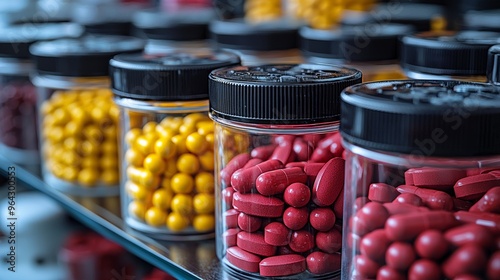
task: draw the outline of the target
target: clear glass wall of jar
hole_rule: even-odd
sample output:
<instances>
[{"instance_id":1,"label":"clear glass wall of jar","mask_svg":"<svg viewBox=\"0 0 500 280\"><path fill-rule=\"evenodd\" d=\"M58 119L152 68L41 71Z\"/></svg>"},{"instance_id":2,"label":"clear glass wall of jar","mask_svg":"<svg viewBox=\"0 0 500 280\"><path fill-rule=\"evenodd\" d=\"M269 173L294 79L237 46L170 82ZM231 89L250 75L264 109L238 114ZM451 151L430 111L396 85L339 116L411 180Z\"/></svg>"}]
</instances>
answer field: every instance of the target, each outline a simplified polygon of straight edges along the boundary
<instances>
[{"instance_id":1,"label":"clear glass wall of jar","mask_svg":"<svg viewBox=\"0 0 500 280\"><path fill-rule=\"evenodd\" d=\"M453 81L425 80L413 81L385 81L362 84L348 88L342 94L342 112L340 131L346 152L345 203L342 279L373 279L377 278L406 279L456 279L463 275L480 279L495 279L500 273L497 263L500 259L498 239L500 239L500 149L499 142L500 106L500 90L488 84Z\"/></svg>"},{"instance_id":2,"label":"clear glass wall of jar","mask_svg":"<svg viewBox=\"0 0 500 280\"><path fill-rule=\"evenodd\" d=\"M339 121L339 94L345 87L361 82L361 72L355 69L311 64L271 64L273 65L231 67L213 71L210 75L210 116L215 122L215 187L216 209L216 251L226 271L239 279L263 279L269 277L276 279L330 279L340 273L341 223L343 216L343 190L344 164L338 131Z\"/></svg>"},{"instance_id":3,"label":"clear glass wall of jar","mask_svg":"<svg viewBox=\"0 0 500 280\"><path fill-rule=\"evenodd\" d=\"M95 35L74 39L63 39L33 44L30 48L37 72L32 76L32 82L37 88L37 106L42 164L42 177L48 185L69 194L81 196L110 196L117 195L119 191L118 155L117 138L118 108L113 104L108 75L109 61L114 55L124 52L139 52L143 50L144 42L138 38L119 36L99 36Z\"/></svg>"}]
</instances>

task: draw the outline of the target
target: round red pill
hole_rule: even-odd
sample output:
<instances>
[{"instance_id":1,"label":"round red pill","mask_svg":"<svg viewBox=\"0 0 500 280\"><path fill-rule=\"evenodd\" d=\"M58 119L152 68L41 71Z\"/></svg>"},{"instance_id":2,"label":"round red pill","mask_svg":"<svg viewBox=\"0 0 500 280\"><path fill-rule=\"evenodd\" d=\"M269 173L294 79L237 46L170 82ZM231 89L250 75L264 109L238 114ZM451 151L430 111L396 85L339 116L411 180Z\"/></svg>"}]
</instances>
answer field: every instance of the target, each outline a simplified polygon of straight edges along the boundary
<instances>
[{"instance_id":1,"label":"round red pill","mask_svg":"<svg viewBox=\"0 0 500 280\"><path fill-rule=\"evenodd\" d=\"M311 232L304 230L300 230L302 231L296 231L292 232L291 238L289 244L290 248L295 252L300 253L306 252L314 248L315 244L314 240L314 236Z\"/></svg>"},{"instance_id":2,"label":"round red pill","mask_svg":"<svg viewBox=\"0 0 500 280\"><path fill-rule=\"evenodd\" d=\"M414 194L410 193L405 193L398 195L394 200L394 202L408 204L416 206L422 206L423 204L422 199L418 196Z\"/></svg>"},{"instance_id":3,"label":"round red pill","mask_svg":"<svg viewBox=\"0 0 500 280\"><path fill-rule=\"evenodd\" d=\"M414 262L411 266L408 272L408 280L442 280L442 275L441 270L439 265L432 261L427 259L419 259Z\"/></svg>"},{"instance_id":4,"label":"round red pill","mask_svg":"<svg viewBox=\"0 0 500 280\"><path fill-rule=\"evenodd\" d=\"M463 246L462 246L453 252L446 260L442 265L442 269L446 277L453 278L459 275L464 274L480 274L485 271L488 259L486 253L483 248L478 245L474 244L468 244Z\"/></svg>"},{"instance_id":5,"label":"round red pill","mask_svg":"<svg viewBox=\"0 0 500 280\"><path fill-rule=\"evenodd\" d=\"M354 257L354 274L364 278L375 278L377 274L380 267L380 265L376 263L376 262L365 256L361 255L358 255Z\"/></svg>"},{"instance_id":6,"label":"round red pill","mask_svg":"<svg viewBox=\"0 0 500 280\"><path fill-rule=\"evenodd\" d=\"M416 255L412 245L413 244L401 242L393 242L387 249L385 256L386 263L391 267L399 271L406 271L416 259Z\"/></svg>"},{"instance_id":7,"label":"round red pill","mask_svg":"<svg viewBox=\"0 0 500 280\"><path fill-rule=\"evenodd\" d=\"M316 246L321 250L327 253L334 253L339 251L342 247L342 235L340 231L334 228L332 230L325 232L317 232L315 238Z\"/></svg>"},{"instance_id":8,"label":"round red pill","mask_svg":"<svg viewBox=\"0 0 500 280\"><path fill-rule=\"evenodd\" d=\"M261 226L262 220L261 218L243 213L238 214L238 224L239 228L245 231L250 232L254 232L258 230Z\"/></svg>"},{"instance_id":9,"label":"round red pill","mask_svg":"<svg viewBox=\"0 0 500 280\"><path fill-rule=\"evenodd\" d=\"M340 270L341 266L341 255L336 253L332 254L317 251L310 254L306 258L306 260L308 271L314 274L324 274L334 272Z\"/></svg>"},{"instance_id":10,"label":"round red pill","mask_svg":"<svg viewBox=\"0 0 500 280\"><path fill-rule=\"evenodd\" d=\"M377 229L367 234L361 239L360 250L361 254L365 256L378 263L384 263L386 255L386 251L391 243L391 242L387 237L384 229Z\"/></svg>"},{"instance_id":11,"label":"round red pill","mask_svg":"<svg viewBox=\"0 0 500 280\"><path fill-rule=\"evenodd\" d=\"M500 279L500 251L497 251L493 253L490 258L487 265L487 273L488 279Z\"/></svg>"},{"instance_id":12,"label":"round red pill","mask_svg":"<svg viewBox=\"0 0 500 280\"><path fill-rule=\"evenodd\" d=\"M433 260L439 260L446 255L450 247L449 243L441 232L437 230L427 230L418 235L414 243L417 254L421 257Z\"/></svg>"},{"instance_id":13,"label":"round red pill","mask_svg":"<svg viewBox=\"0 0 500 280\"><path fill-rule=\"evenodd\" d=\"M264 238L265 242L271 245L278 246L283 246L288 245L291 235L291 231L283 224L279 222L273 222L269 224L264 228Z\"/></svg>"},{"instance_id":14,"label":"round red pill","mask_svg":"<svg viewBox=\"0 0 500 280\"><path fill-rule=\"evenodd\" d=\"M352 224L352 228L353 232L361 236L376 229L384 227L384 225L389 215L386 208L382 204L375 202L368 202L365 206L358 211L353 217Z\"/></svg>"},{"instance_id":15,"label":"round red pill","mask_svg":"<svg viewBox=\"0 0 500 280\"><path fill-rule=\"evenodd\" d=\"M296 230L302 229L307 223L309 218L309 214L308 209L307 207L297 208L293 207L289 207L284 211L283 216L283 222L289 229Z\"/></svg>"},{"instance_id":16,"label":"round red pill","mask_svg":"<svg viewBox=\"0 0 500 280\"><path fill-rule=\"evenodd\" d=\"M373 183L369 185L368 198L371 201L382 203L388 202L392 202L400 193L393 186L383 183Z\"/></svg>"},{"instance_id":17,"label":"round red pill","mask_svg":"<svg viewBox=\"0 0 500 280\"><path fill-rule=\"evenodd\" d=\"M311 197L311 193L309 187L306 185L302 183L292 183L285 189L283 197L285 202L291 206L299 208L302 207L306 206L309 202Z\"/></svg>"},{"instance_id":18,"label":"round red pill","mask_svg":"<svg viewBox=\"0 0 500 280\"><path fill-rule=\"evenodd\" d=\"M382 266L378 271L376 279L379 280L406 280L406 275L399 271L389 266Z\"/></svg>"},{"instance_id":19,"label":"round red pill","mask_svg":"<svg viewBox=\"0 0 500 280\"><path fill-rule=\"evenodd\" d=\"M334 224L335 224L336 218L334 213L332 209L323 207L324 208L317 208L312 210L309 216L309 220L312 227L317 230L320 231L328 231L333 228Z\"/></svg>"}]
</instances>

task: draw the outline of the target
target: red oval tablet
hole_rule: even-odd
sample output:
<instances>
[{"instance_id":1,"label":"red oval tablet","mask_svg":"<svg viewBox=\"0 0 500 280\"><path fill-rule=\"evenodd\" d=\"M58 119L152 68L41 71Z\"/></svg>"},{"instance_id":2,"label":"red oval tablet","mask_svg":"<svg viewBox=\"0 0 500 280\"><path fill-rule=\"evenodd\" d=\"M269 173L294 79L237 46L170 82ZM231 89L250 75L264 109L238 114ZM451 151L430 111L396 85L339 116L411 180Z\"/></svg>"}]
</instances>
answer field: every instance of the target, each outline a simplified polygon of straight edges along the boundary
<instances>
[{"instance_id":1,"label":"red oval tablet","mask_svg":"<svg viewBox=\"0 0 500 280\"><path fill-rule=\"evenodd\" d=\"M259 272L259 265L261 258L256 255L246 251L236 246L226 249L226 257L227 261L242 270L250 272L255 272L253 273Z\"/></svg>"},{"instance_id":2,"label":"red oval tablet","mask_svg":"<svg viewBox=\"0 0 500 280\"><path fill-rule=\"evenodd\" d=\"M240 213L241 212L235 209L230 209L226 211L225 211L223 215L224 216L225 226L227 228L236 228L238 225L238 216Z\"/></svg>"},{"instance_id":3,"label":"red oval tablet","mask_svg":"<svg viewBox=\"0 0 500 280\"><path fill-rule=\"evenodd\" d=\"M223 233L223 239L225 243L224 245L227 247L231 247L236 246L237 240L237 233L240 232L240 229L236 228L230 228Z\"/></svg>"},{"instance_id":4,"label":"red oval tablet","mask_svg":"<svg viewBox=\"0 0 500 280\"><path fill-rule=\"evenodd\" d=\"M279 199L280 198L263 196L259 194L244 194L236 192L233 195L233 207L238 210L247 214L256 216L261 217L278 217L282 216L283 211L284 207L284 202Z\"/></svg>"},{"instance_id":5,"label":"red oval tablet","mask_svg":"<svg viewBox=\"0 0 500 280\"><path fill-rule=\"evenodd\" d=\"M265 242L263 233L252 233L241 231L237 235L237 246L246 251L262 256L271 256L275 255L276 251L276 247Z\"/></svg>"},{"instance_id":6,"label":"red oval tablet","mask_svg":"<svg viewBox=\"0 0 500 280\"><path fill-rule=\"evenodd\" d=\"M272 154L277 146L278 145L273 144L269 144L271 145L268 145L256 147L253 150L252 148L251 154L250 152L251 157L256 158L263 160L267 160Z\"/></svg>"},{"instance_id":7,"label":"red oval tablet","mask_svg":"<svg viewBox=\"0 0 500 280\"><path fill-rule=\"evenodd\" d=\"M481 198L488 190L492 188L500 185L500 178L493 175L489 173L480 174L463 178L457 181L453 188L455 193L455 197L467 200L473 200Z\"/></svg>"},{"instance_id":8,"label":"red oval tablet","mask_svg":"<svg viewBox=\"0 0 500 280\"><path fill-rule=\"evenodd\" d=\"M500 186L496 187L494 187L489 190L482 196L480 200L475 203L469 210L469 211L474 212L481 212L500 213Z\"/></svg>"},{"instance_id":9,"label":"red oval tablet","mask_svg":"<svg viewBox=\"0 0 500 280\"><path fill-rule=\"evenodd\" d=\"M297 156L297 160L302 161L307 161L311 155L313 151L314 147L309 143L302 138L299 137L294 140L293 145L293 150Z\"/></svg>"},{"instance_id":10,"label":"red oval tablet","mask_svg":"<svg viewBox=\"0 0 500 280\"><path fill-rule=\"evenodd\" d=\"M392 201L398 203L402 203L409 204L415 206L422 206L423 204L422 199L418 196L414 194L410 193L404 193L399 195Z\"/></svg>"},{"instance_id":11,"label":"red oval tablet","mask_svg":"<svg viewBox=\"0 0 500 280\"><path fill-rule=\"evenodd\" d=\"M436 168L423 167L425 168L416 168L412 169L413 185L423 188L429 188L437 190L450 190L455 184L459 180L467 176L466 170L462 169Z\"/></svg>"},{"instance_id":12,"label":"red oval tablet","mask_svg":"<svg viewBox=\"0 0 500 280\"><path fill-rule=\"evenodd\" d=\"M231 182L231 177L235 171L243 167L250 159L250 154L246 153L242 153L232 158L224 167L221 171L220 174L221 181L227 186L229 186Z\"/></svg>"},{"instance_id":13,"label":"red oval tablet","mask_svg":"<svg viewBox=\"0 0 500 280\"><path fill-rule=\"evenodd\" d=\"M260 271L261 276L271 277L292 275L301 273L306 270L306 262L304 257L300 255L296 254L289 254L287 255L282 255L269 257L262 260L259 265Z\"/></svg>"},{"instance_id":14,"label":"red oval tablet","mask_svg":"<svg viewBox=\"0 0 500 280\"><path fill-rule=\"evenodd\" d=\"M312 193L312 198L314 202L319 206L327 206L332 205L339 195L341 191L344 187L344 175L345 161L341 158L332 158L325 164L319 172L314 182Z\"/></svg>"},{"instance_id":15,"label":"red oval tablet","mask_svg":"<svg viewBox=\"0 0 500 280\"><path fill-rule=\"evenodd\" d=\"M376 280L406 280L406 275L399 271L387 265L382 267L378 270L377 276Z\"/></svg>"},{"instance_id":16,"label":"red oval tablet","mask_svg":"<svg viewBox=\"0 0 500 280\"><path fill-rule=\"evenodd\" d=\"M270 159L278 160L285 165L290 162L294 161L296 156L295 152L293 150L293 139L290 140L292 141L284 141L280 143L279 144L274 150L272 156L271 154Z\"/></svg>"},{"instance_id":17,"label":"red oval tablet","mask_svg":"<svg viewBox=\"0 0 500 280\"><path fill-rule=\"evenodd\" d=\"M430 260L426 259L419 259L414 262L410 268L408 272L408 280L442 280L442 275L440 266L436 263Z\"/></svg>"},{"instance_id":18,"label":"red oval tablet","mask_svg":"<svg viewBox=\"0 0 500 280\"><path fill-rule=\"evenodd\" d=\"M452 197L448 194L442 191L430 189L421 188L413 186L401 185L396 189L401 193L411 193L416 195L420 197L425 205L431 209L442 210L446 210L450 211L453 209L454 205Z\"/></svg>"},{"instance_id":19,"label":"red oval tablet","mask_svg":"<svg viewBox=\"0 0 500 280\"><path fill-rule=\"evenodd\" d=\"M485 227L475 224L468 224L452 228L445 232L444 236L446 240L452 244L457 247L467 244L473 243L478 245L485 249L490 249L494 242L494 237L490 230Z\"/></svg>"},{"instance_id":20,"label":"red oval tablet","mask_svg":"<svg viewBox=\"0 0 500 280\"><path fill-rule=\"evenodd\" d=\"M380 267L380 265L376 263L376 262L365 256L361 255L358 255L354 257L354 264L355 274L360 276L364 278L375 278Z\"/></svg>"}]
</instances>

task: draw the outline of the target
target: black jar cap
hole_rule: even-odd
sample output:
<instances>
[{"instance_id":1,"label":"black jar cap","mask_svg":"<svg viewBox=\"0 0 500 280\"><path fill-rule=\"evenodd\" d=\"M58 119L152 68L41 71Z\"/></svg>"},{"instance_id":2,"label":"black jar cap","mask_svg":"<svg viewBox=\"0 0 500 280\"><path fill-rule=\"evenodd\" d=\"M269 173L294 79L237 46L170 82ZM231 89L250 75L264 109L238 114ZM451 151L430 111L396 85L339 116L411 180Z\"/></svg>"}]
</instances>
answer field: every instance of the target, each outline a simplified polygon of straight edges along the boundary
<instances>
[{"instance_id":1,"label":"black jar cap","mask_svg":"<svg viewBox=\"0 0 500 280\"><path fill-rule=\"evenodd\" d=\"M301 124L326 122L339 120L340 110L340 93L344 88L361 82L362 76L361 72L355 69L326 65L304 64L284 64L282 65L243 66L218 69L212 72L209 77L209 91L210 109L212 114L221 118L248 123L277 124Z\"/></svg>"},{"instance_id":2,"label":"black jar cap","mask_svg":"<svg viewBox=\"0 0 500 280\"><path fill-rule=\"evenodd\" d=\"M299 32L300 36L300 48L305 56L319 57L344 60L350 62L363 62L393 60L397 59L398 53L399 38L404 35L411 34L413 30L412 26L397 24L389 24L367 23L362 25L344 26L334 29L326 30L322 30L305 27L301 28Z\"/></svg>"},{"instance_id":3,"label":"black jar cap","mask_svg":"<svg viewBox=\"0 0 500 280\"><path fill-rule=\"evenodd\" d=\"M0 57L9 57L22 59L26 59L30 57L29 49L30 45L38 41L59 39L60 38L75 38L81 36L83 33L83 27L74 23L66 23L62 22L60 23L23 23L0 28Z\"/></svg>"},{"instance_id":4,"label":"black jar cap","mask_svg":"<svg viewBox=\"0 0 500 280\"><path fill-rule=\"evenodd\" d=\"M444 6L440 5L421 3L413 3L398 1L392 1L389 3L381 3L375 6L375 8L370 13L372 21L379 22L403 24L412 26L417 32L430 31L432 28L432 21L437 18L445 16L445 10Z\"/></svg>"},{"instance_id":5,"label":"black jar cap","mask_svg":"<svg viewBox=\"0 0 500 280\"><path fill-rule=\"evenodd\" d=\"M442 157L464 157L496 155L500 155L500 89L485 83L474 83L455 81L402 80L365 83L348 88L341 94L341 119L340 130L344 139L349 142L367 149L407 154L419 157L423 156Z\"/></svg>"},{"instance_id":6,"label":"black jar cap","mask_svg":"<svg viewBox=\"0 0 500 280\"><path fill-rule=\"evenodd\" d=\"M85 77L108 76L109 72L109 60L114 56L121 53L141 52L144 47L144 41L137 38L125 36L97 35L88 35L77 39L64 39L35 43L30 47L30 51L35 62L37 72L43 74L60 76Z\"/></svg>"},{"instance_id":7,"label":"black jar cap","mask_svg":"<svg viewBox=\"0 0 500 280\"><path fill-rule=\"evenodd\" d=\"M488 52L488 58L487 75L488 81L492 84L498 86L500 86L500 45L495 45L490 48Z\"/></svg>"},{"instance_id":8,"label":"black jar cap","mask_svg":"<svg viewBox=\"0 0 500 280\"><path fill-rule=\"evenodd\" d=\"M495 10L474 10L468 11L464 14L463 21L463 29L468 30L492 31L496 32L500 32L500 8Z\"/></svg>"},{"instance_id":9,"label":"black jar cap","mask_svg":"<svg viewBox=\"0 0 500 280\"><path fill-rule=\"evenodd\" d=\"M232 20L218 20L212 21L209 27L211 37L218 48L224 48L240 50L263 51L285 50L298 48L298 24L291 22L282 20L262 23L250 23L240 19Z\"/></svg>"},{"instance_id":10,"label":"black jar cap","mask_svg":"<svg viewBox=\"0 0 500 280\"><path fill-rule=\"evenodd\" d=\"M201 52L197 53L179 52L171 52L162 54L121 54L114 57L110 62L110 67L111 86L115 95L121 97L144 100L171 101L183 101L208 99L208 76L211 71L215 69L228 66L239 65L240 62L239 57L232 53L226 52L217 52L213 53Z\"/></svg>"},{"instance_id":11,"label":"black jar cap","mask_svg":"<svg viewBox=\"0 0 500 280\"><path fill-rule=\"evenodd\" d=\"M486 71L487 55L488 49L493 45L500 43L500 33L480 31L468 31L456 32L445 31L441 32L426 32L404 37L402 39L400 59L401 65L405 70L427 74L467 76L472 75L485 75Z\"/></svg>"}]
</instances>

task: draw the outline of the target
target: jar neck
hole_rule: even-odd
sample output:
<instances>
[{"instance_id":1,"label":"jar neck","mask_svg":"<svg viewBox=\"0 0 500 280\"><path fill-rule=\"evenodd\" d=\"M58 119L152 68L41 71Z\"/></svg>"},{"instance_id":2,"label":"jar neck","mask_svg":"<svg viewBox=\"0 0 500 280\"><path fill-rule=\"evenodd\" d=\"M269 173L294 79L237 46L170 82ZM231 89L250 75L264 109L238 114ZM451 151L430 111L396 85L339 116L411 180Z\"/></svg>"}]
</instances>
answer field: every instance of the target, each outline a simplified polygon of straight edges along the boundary
<instances>
[{"instance_id":1,"label":"jar neck","mask_svg":"<svg viewBox=\"0 0 500 280\"><path fill-rule=\"evenodd\" d=\"M8 75L29 76L30 73L34 70L34 66L32 62L28 60L19 59L13 58L0 58L0 74Z\"/></svg>"},{"instance_id":2,"label":"jar neck","mask_svg":"<svg viewBox=\"0 0 500 280\"><path fill-rule=\"evenodd\" d=\"M483 83L487 82L487 80L486 76L475 75L467 76L442 75L440 75L421 73L417 72L408 70L404 70L405 75L409 78L411 79L426 80L457 80L473 82L483 82Z\"/></svg>"},{"instance_id":3,"label":"jar neck","mask_svg":"<svg viewBox=\"0 0 500 280\"><path fill-rule=\"evenodd\" d=\"M208 100L181 101L162 101L144 100L140 100L115 96L114 100L117 105L121 107L137 111L154 111L160 113L182 113L203 112L207 112L209 107L207 106L209 105Z\"/></svg>"},{"instance_id":4,"label":"jar neck","mask_svg":"<svg viewBox=\"0 0 500 280\"><path fill-rule=\"evenodd\" d=\"M38 87L58 89L76 89L83 88L81 89L90 88L110 88L110 82L109 77L104 76L94 77L71 77L48 75L34 74L32 77L32 83Z\"/></svg>"}]
</instances>

